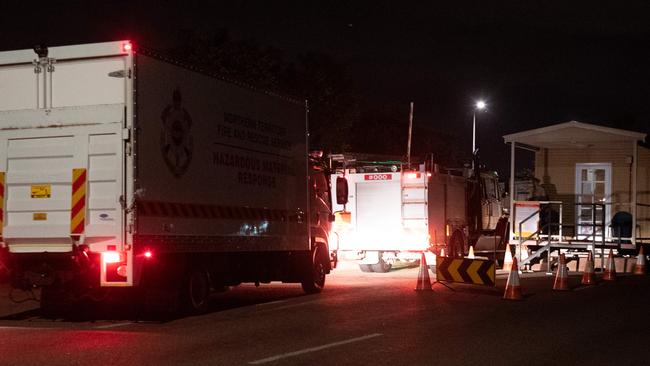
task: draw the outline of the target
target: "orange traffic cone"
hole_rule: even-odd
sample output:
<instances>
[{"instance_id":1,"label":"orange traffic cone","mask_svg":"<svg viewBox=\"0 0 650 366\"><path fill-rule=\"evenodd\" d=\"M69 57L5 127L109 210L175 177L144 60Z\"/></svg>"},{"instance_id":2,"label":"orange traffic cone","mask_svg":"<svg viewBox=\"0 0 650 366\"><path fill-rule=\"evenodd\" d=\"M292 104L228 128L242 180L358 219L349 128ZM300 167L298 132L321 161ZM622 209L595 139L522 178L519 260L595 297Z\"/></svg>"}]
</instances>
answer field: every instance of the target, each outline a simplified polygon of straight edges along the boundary
<instances>
[{"instance_id":1,"label":"orange traffic cone","mask_svg":"<svg viewBox=\"0 0 650 366\"><path fill-rule=\"evenodd\" d=\"M503 299L510 300L523 300L522 290L521 290L517 261L514 257L511 270L508 277L504 294Z\"/></svg>"},{"instance_id":2,"label":"orange traffic cone","mask_svg":"<svg viewBox=\"0 0 650 366\"><path fill-rule=\"evenodd\" d=\"M560 254L560 255L557 273L556 276L553 287L553 290L558 290L563 291L570 290L568 283L568 274L566 264L565 253Z\"/></svg>"},{"instance_id":3,"label":"orange traffic cone","mask_svg":"<svg viewBox=\"0 0 650 366\"><path fill-rule=\"evenodd\" d=\"M595 276L593 256L592 252L590 250L587 260L585 264L585 269L582 277L581 284L584 285L594 285L595 283Z\"/></svg>"},{"instance_id":4,"label":"orange traffic cone","mask_svg":"<svg viewBox=\"0 0 650 366\"><path fill-rule=\"evenodd\" d=\"M604 272L603 279L603 280L608 281L615 281L616 279L616 272L615 263L614 261L612 249L611 248L608 255L607 264Z\"/></svg>"},{"instance_id":5,"label":"orange traffic cone","mask_svg":"<svg viewBox=\"0 0 650 366\"><path fill-rule=\"evenodd\" d=\"M502 269L508 271L512 270L513 259L509 244L508 242L506 246L504 260Z\"/></svg>"},{"instance_id":6,"label":"orange traffic cone","mask_svg":"<svg viewBox=\"0 0 650 366\"><path fill-rule=\"evenodd\" d=\"M473 246L470 246L469 249L469 253L467 257L469 259L475 259L474 250L473 251Z\"/></svg>"},{"instance_id":7,"label":"orange traffic cone","mask_svg":"<svg viewBox=\"0 0 650 366\"><path fill-rule=\"evenodd\" d=\"M422 253L421 258L417 282L415 290L418 291L432 291L432 286L429 274L429 269L426 262L426 257L424 253Z\"/></svg>"},{"instance_id":8,"label":"orange traffic cone","mask_svg":"<svg viewBox=\"0 0 650 366\"><path fill-rule=\"evenodd\" d=\"M637 258L637 260L634 271L634 274L641 275L645 274L645 256L643 252L643 246L641 246Z\"/></svg>"}]
</instances>

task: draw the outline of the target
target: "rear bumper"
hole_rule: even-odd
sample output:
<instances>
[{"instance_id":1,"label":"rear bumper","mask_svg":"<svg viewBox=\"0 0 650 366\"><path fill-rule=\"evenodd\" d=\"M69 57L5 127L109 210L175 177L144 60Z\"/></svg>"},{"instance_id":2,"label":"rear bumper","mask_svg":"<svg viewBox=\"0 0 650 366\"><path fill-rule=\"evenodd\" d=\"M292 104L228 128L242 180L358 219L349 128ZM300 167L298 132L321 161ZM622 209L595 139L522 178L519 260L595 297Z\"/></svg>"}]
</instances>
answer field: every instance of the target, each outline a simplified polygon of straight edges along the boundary
<instances>
[{"instance_id":1,"label":"rear bumper","mask_svg":"<svg viewBox=\"0 0 650 366\"><path fill-rule=\"evenodd\" d=\"M80 286L88 288L99 287L99 273L98 258L96 254L73 251L65 253L13 253L5 252L3 259L9 270L9 278L13 287L24 289L56 285L65 286Z\"/></svg>"},{"instance_id":2,"label":"rear bumper","mask_svg":"<svg viewBox=\"0 0 650 366\"><path fill-rule=\"evenodd\" d=\"M430 246L428 235L425 233L417 231L396 230L392 231L379 233L375 232L359 232L351 231L338 234L339 240L339 251L384 251L407 252L420 252L428 250Z\"/></svg>"}]
</instances>

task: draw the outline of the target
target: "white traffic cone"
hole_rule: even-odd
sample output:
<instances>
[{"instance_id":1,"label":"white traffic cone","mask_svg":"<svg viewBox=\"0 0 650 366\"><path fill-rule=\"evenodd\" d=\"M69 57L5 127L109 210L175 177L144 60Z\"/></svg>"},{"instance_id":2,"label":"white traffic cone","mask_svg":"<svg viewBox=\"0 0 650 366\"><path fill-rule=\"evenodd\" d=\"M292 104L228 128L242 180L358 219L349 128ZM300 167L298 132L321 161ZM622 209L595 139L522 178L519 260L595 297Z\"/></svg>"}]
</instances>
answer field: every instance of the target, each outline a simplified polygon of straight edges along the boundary
<instances>
[{"instance_id":1,"label":"white traffic cone","mask_svg":"<svg viewBox=\"0 0 650 366\"><path fill-rule=\"evenodd\" d=\"M581 284L584 285L594 285L595 283L595 274L593 256L591 251L590 251L585 265L585 269L581 280Z\"/></svg>"},{"instance_id":2,"label":"white traffic cone","mask_svg":"<svg viewBox=\"0 0 650 366\"><path fill-rule=\"evenodd\" d=\"M613 256L613 252L611 248L608 255L606 267L603 276L603 280L608 281L615 281L617 276L616 275L616 271L615 262Z\"/></svg>"},{"instance_id":3,"label":"white traffic cone","mask_svg":"<svg viewBox=\"0 0 650 366\"><path fill-rule=\"evenodd\" d=\"M511 270L508 277L504 294L503 299L510 300L523 300L522 290L520 284L519 273L517 263L517 259L514 257Z\"/></svg>"},{"instance_id":4,"label":"white traffic cone","mask_svg":"<svg viewBox=\"0 0 650 366\"><path fill-rule=\"evenodd\" d=\"M634 274L641 275L645 274L645 266L646 262L645 257L643 250L643 246L641 246L637 258L637 260L634 271Z\"/></svg>"},{"instance_id":5,"label":"white traffic cone","mask_svg":"<svg viewBox=\"0 0 650 366\"><path fill-rule=\"evenodd\" d=\"M565 253L560 254L558 268L556 276L553 287L553 290L558 290L565 291L570 290L568 283L568 274L566 264Z\"/></svg>"},{"instance_id":6,"label":"white traffic cone","mask_svg":"<svg viewBox=\"0 0 650 366\"><path fill-rule=\"evenodd\" d=\"M424 253L422 253L421 258L418 276L417 282L415 290L418 291L432 291L432 286L430 278L428 271L429 271L426 260L426 257Z\"/></svg>"},{"instance_id":7,"label":"white traffic cone","mask_svg":"<svg viewBox=\"0 0 650 366\"><path fill-rule=\"evenodd\" d=\"M508 242L506 246L504 260L502 269L508 271L512 270L513 259L509 243Z\"/></svg>"}]
</instances>

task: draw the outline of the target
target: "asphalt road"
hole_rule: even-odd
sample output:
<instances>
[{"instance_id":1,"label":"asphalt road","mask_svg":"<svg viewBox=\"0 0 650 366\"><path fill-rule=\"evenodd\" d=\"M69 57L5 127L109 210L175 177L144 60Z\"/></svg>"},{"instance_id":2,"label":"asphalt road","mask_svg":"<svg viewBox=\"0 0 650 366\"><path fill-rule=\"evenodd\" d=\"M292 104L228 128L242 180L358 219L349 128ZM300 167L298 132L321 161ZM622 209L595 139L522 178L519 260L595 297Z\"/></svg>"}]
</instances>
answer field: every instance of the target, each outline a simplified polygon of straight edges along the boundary
<instances>
[{"instance_id":1,"label":"asphalt road","mask_svg":"<svg viewBox=\"0 0 650 366\"><path fill-rule=\"evenodd\" d=\"M247 284L214 296L209 314L163 322L137 321L128 311L113 313L109 319L79 320L49 319L42 317L34 302L10 306L4 298L0 302L0 365L312 365L316 364L367 365L639 365L648 363L650 276L619 276L617 283L604 283L586 288L578 286L579 275L571 274L572 292L551 291L553 278L542 274L525 274L520 278L526 297L520 302L501 300L506 274L500 275L496 288L452 284L453 291L435 283L433 292L415 292L417 268L403 269L384 274L364 274L349 264L329 277L325 291L318 295L303 295L299 285L269 284L256 288Z\"/></svg>"}]
</instances>

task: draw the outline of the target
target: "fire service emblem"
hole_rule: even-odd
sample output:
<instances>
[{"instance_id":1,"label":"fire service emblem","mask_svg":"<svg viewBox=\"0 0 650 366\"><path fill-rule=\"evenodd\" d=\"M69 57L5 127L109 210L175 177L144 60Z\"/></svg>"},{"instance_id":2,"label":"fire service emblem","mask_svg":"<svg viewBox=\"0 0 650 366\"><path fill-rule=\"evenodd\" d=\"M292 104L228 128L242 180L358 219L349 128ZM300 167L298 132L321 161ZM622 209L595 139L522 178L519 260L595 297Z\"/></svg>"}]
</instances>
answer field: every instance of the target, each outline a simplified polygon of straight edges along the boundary
<instances>
[{"instance_id":1,"label":"fire service emblem","mask_svg":"<svg viewBox=\"0 0 650 366\"><path fill-rule=\"evenodd\" d=\"M173 91L172 104L167 106L163 111L161 115L162 124L161 139L161 151L166 164L175 177L180 177L186 172L192 160L193 146L193 139L190 133L192 122L190 115L182 105L182 98L180 90L177 88Z\"/></svg>"}]
</instances>

